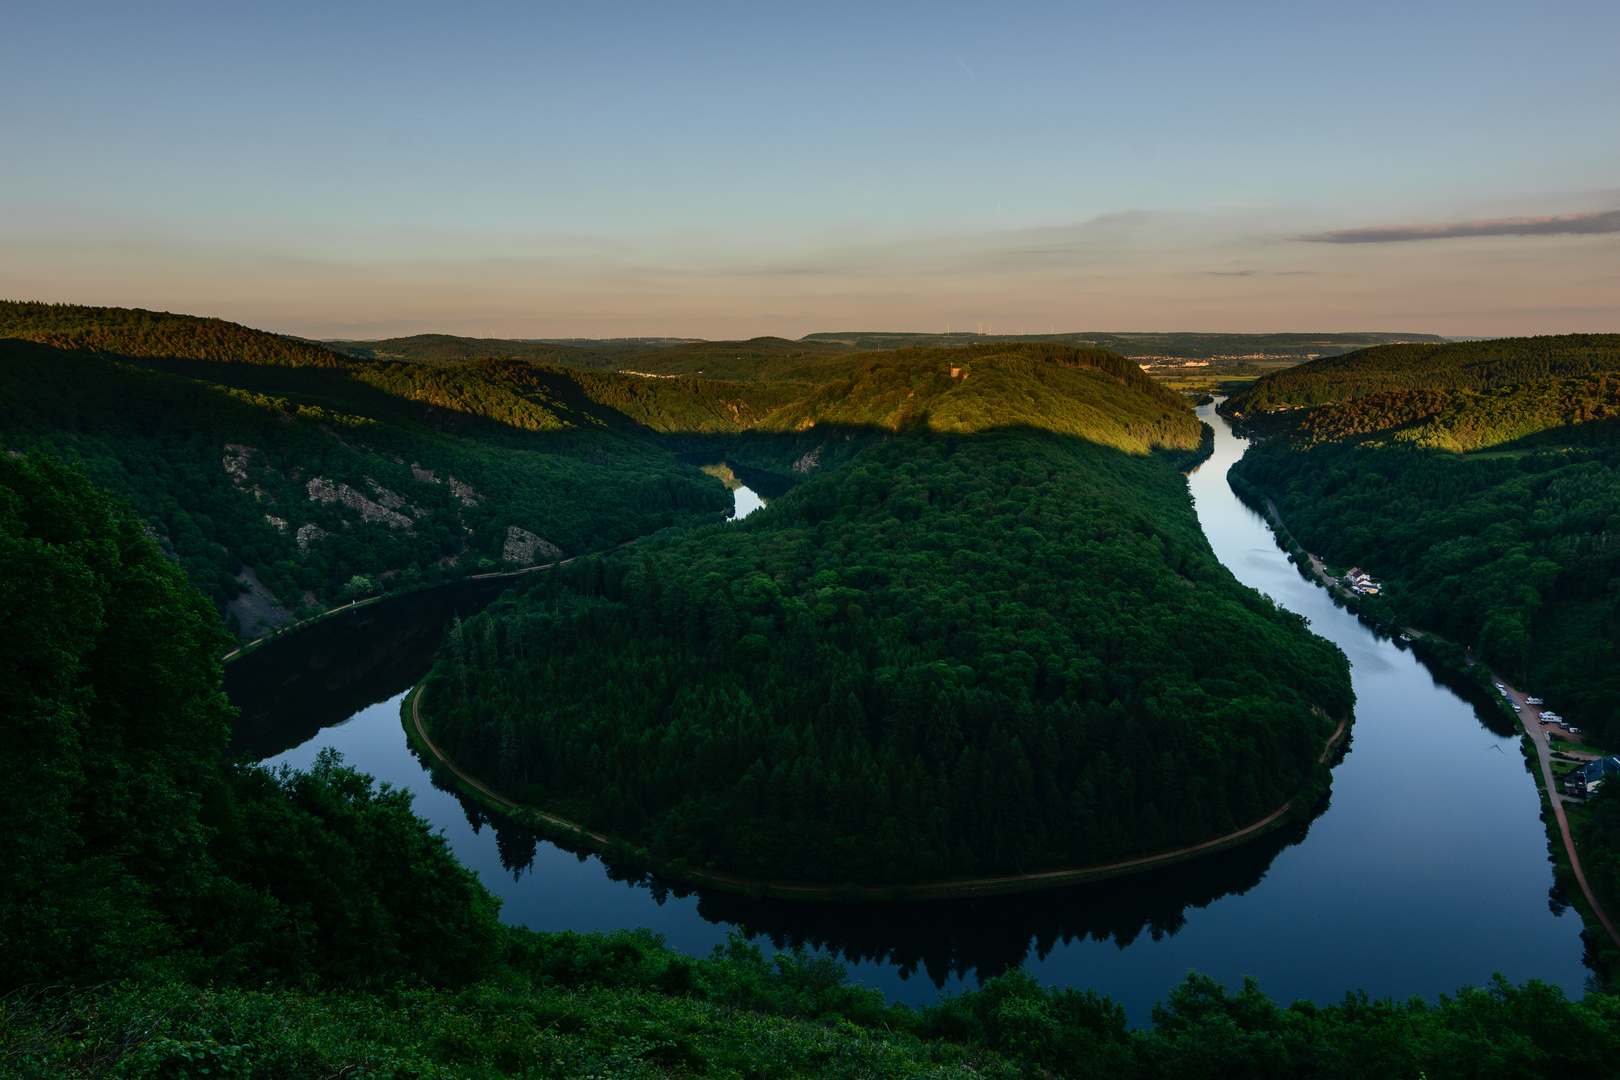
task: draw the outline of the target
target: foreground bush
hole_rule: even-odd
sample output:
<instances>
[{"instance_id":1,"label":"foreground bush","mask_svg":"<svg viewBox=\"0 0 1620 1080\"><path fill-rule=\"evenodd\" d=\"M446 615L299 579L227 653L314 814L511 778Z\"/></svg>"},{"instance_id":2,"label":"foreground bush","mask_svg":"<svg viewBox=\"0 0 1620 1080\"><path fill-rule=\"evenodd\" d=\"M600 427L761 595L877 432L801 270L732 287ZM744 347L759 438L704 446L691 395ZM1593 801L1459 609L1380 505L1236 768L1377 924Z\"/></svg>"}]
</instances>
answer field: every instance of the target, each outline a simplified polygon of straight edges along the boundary
<instances>
[{"instance_id":1,"label":"foreground bush","mask_svg":"<svg viewBox=\"0 0 1620 1080\"><path fill-rule=\"evenodd\" d=\"M606 935L538 934L513 930L501 976L463 990L391 989L377 991L213 990L178 984L14 993L0 1005L0 1076L9 1077L438 1077L789 1077L1018 1076L1131 1077L1608 1077L1620 1072L1620 998L1593 994L1578 1002L1540 982L1463 990L1436 1003L1377 1001L1353 994L1336 1006L1275 1005L1250 979L1237 994L1204 976L1192 975L1152 1011L1151 1026L1130 1031L1122 1007L1090 991L1046 990L1020 971L923 1010L885 1004L876 992L848 985L841 964L801 954L767 957L738 937L705 960L677 954L648 932Z\"/></svg>"}]
</instances>

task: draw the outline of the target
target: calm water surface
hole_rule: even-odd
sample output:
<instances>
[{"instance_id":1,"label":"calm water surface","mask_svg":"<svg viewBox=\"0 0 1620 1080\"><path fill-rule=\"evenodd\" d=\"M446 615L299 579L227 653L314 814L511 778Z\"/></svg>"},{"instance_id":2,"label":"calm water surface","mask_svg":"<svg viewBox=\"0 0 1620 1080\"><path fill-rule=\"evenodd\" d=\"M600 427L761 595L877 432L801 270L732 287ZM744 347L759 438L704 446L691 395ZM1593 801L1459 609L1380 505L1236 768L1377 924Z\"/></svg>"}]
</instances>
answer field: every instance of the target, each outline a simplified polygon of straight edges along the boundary
<instances>
[{"instance_id":1,"label":"calm water surface","mask_svg":"<svg viewBox=\"0 0 1620 1080\"><path fill-rule=\"evenodd\" d=\"M416 810L442 830L459 858L504 900L503 918L538 930L651 927L684 952L705 953L735 928L781 946L800 944L845 956L855 978L898 999L920 1004L1020 964L1049 984L1097 988L1123 1002L1135 1023L1192 968L1237 985L1251 973L1274 999L1332 1001L1357 988L1376 996L1434 996L1502 973L1515 982L1540 977L1579 995L1586 976L1576 913L1558 914L1536 791L1514 740L1488 731L1473 707L1436 682L1412 654L1363 626L1290 565L1262 520L1232 495L1224 476L1245 446L1209 406L1198 411L1216 430L1216 454L1189 477L1198 514L1215 552L1239 579L1310 619L1314 630L1343 647L1353 665L1357 704L1349 751L1335 772L1331 797L1314 820L1245 846L1160 872L1091 886L989 900L897 905L791 904L669 889L656 882L614 881L600 862L535 839L435 788L404 740L399 698L426 670L444 621L490 600L490 588L376 605L320 638L307 630L230 666L227 688L244 711L239 741L275 762L304 768L327 746L378 779L414 791ZM736 492L739 518L762 505L752 490Z\"/></svg>"}]
</instances>

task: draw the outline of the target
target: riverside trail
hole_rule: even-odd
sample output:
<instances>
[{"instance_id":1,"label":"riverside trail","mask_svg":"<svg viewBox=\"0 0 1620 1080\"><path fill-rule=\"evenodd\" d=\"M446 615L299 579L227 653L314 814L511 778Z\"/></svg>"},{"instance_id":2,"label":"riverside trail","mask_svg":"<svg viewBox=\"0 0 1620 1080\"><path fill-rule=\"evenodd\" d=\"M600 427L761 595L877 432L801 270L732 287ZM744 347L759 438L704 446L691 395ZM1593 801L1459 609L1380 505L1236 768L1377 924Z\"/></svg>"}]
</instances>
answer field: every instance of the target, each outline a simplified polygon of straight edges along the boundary
<instances>
[{"instance_id":1,"label":"riverside trail","mask_svg":"<svg viewBox=\"0 0 1620 1080\"><path fill-rule=\"evenodd\" d=\"M1507 697L1517 707L1516 712L1531 744L1536 748L1546 795L1556 819L1574 876L1596 916L1616 945L1620 947L1620 933L1599 901L1584 872L1564 807L1563 798L1558 792L1552 765L1548 733L1543 729L1539 719L1542 708L1529 703L1527 694L1508 683L1504 677L1492 671L1493 680L1502 686Z\"/></svg>"},{"instance_id":2,"label":"riverside trail","mask_svg":"<svg viewBox=\"0 0 1620 1080\"><path fill-rule=\"evenodd\" d=\"M763 890L764 895L804 899L859 899L909 900L1008 893L1093 881L1148 870L1226 848L1279 822L1295 806L1292 798L1265 817L1245 827L1196 844L1111 863L1033 873L962 878L909 884L883 884L855 887L826 883L755 879L709 870L687 872L694 882L742 891ZM425 689L420 683L409 695L410 717L417 736L434 757L480 796L506 811L527 813L604 846L614 842L612 837L590 831L577 823L516 802L496 792L457 765L433 742L419 711ZM1325 762L1349 725L1349 716L1344 716L1326 741L1318 763Z\"/></svg>"}]
</instances>

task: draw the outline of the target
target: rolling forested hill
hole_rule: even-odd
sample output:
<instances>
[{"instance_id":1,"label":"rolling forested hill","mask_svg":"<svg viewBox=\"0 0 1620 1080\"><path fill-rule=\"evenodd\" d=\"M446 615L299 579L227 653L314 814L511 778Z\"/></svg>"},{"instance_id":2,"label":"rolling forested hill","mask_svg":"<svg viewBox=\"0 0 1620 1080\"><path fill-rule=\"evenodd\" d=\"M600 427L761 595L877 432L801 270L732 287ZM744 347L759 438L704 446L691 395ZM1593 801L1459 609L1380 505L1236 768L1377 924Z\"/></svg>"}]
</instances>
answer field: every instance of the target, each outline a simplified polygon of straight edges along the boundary
<instances>
[{"instance_id":1,"label":"rolling forested hill","mask_svg":"<svg viewBox=\"0 0 1620 1080\"><path fill-rule=\"evenodd\" d=\"M644 422L669 413L731 415L717 400L660 406L657 392L646 402L647 379L583 373L510 360L483 360L452 367L361 360L220 321L157 313L11 303L0 307L0 445L14 452L36 450L82 465L93 479L132 502L162 545L244 635L308 609L391 588L546 559L535 551L589 552L730 507L725 488L642 435Z\"/></svg>"},{"instance_id":2,"label":"rolling forested hill","mask_svg":"<svg viewBox=\"0 0 1620 1080\"><path fill-rule=\"evenodd\" d=\"M322 343L336 351L361 360L390 360L424 364L458 364L470 360L496 358L519 359L537 363L557 364L589 370L600 369L612 370L629 357L669 345L683 343L687 339L581 339L574 341L545 341L466 337L430 333L397 338L373 340L339 340Z\"/></svg>"},{"instance_id":3,"label":"rolling forested hill","mask_svg":"<svg viewBox=\"0 0 1620 1080\"><path fill-rule=\"evenodd\" d=\"M829 411L815 388L850 377L870 361L847 346L764 339L743 343L691 343L637 352L693 377L665 378L589 369L613 359L562 345L465 340L430 334L341 352L214 319L123 309L4 302L0 314L0 444L15 451L37 449L82 465L94 479L131 501L164 547L242 635L357 596L535 561L535 553L597 551L678 523L721 513L728 502L723 488L674 455L724 454L738 432L778 431L779 435L735 449L740 464L769 460L805 439L794 430L816 422L896 429L913 423L915 403L867 392L862 416ZM973 394L942 394L927 423L960 428L999 414L1011 424L1052 409L1053 395L1022 401L975 382ZM1155 392L1132 366L1097 350L983 345L953 352L960 364L1008 354L1068 356L1047 379L1081 379L1080 368L1112 364L1149 396ZM854 450L853 436L841 446L810 442L793 455L796 479ZM1145 413L1134 418L1133 448L1149 445L1163 421ZM946 379L936 350L907 350L905 360ZM1069 433L1083 436L1102 419L1082 410L1067 419ZM967 401L991 403L982 415L957 415ZM1003 369L992 364L980 376L993 382ZM509 356L477 356L500 345Z\"/></svg>"},{"instance_id":4,"label":"rolling forested hill","mask_svg":"<svg viewBox=\"0 0 1620 1080\"><path fill-rule=\"evenodd\" d=\"M735 447L755 465L811 478L743 524L700 529L667 542L579 563L458 628L428 683L427 704L436 741L513 796L614 834L653 857L767 878L879 883L1079 864L1202 840L1256 820L1295 796L1308 804L1325 785L1324 740L1351 705L1343 656L1287 613L1238 584L1211 554L1189 506L1181 467L1200 456L1207 432L1182 403L1118 357L1052 346L890 353L778 415Z\"/></svg>"},{"instance_id":5,"label":"rolling forested hill","mask_svg":"<svg viewBox=\"0 0 1620 1080\"><path fill-rule=\"evenodd\" d=\"M1403 395L1426 390L1466 390L1479 392L1554 378L1586 378L1620 370L1620 335L1566 335L1440 344L1391 344L1361 350L1342 356L1319 359L1267 377L1223 403L1222 412L1236 416L1251 416L1282 408L1308 407L1381 393Z\"/></svg>"},{"instance_id":6,"label":"rolling forested hill","mask_svg":"<svg viewBox=\"0 0 1620 1080\"><path fill-rule=\"evenodd\" d=\"M223 320L143 310L29 302L0 301L0 339L22 339L58 348L136 357L182 358L244 363L331 367L341 365L341 357L317 344L259 331Z\"/></svg>"},{"instance_id":7,"label":"rolling forested hill","mask_svg":"<svg viewBox=\"0 0 1620 1080\"><path fill-rule=\"evenodd\" d=\"M863 360L852 347L844 344L788 340L776 337L761 337L745 341L693 341L645 351L625 357L616 365L621 370L644 372L651 375L743 381L769 380L812 383L846 375Z\"/></svg>"}]
</instances>

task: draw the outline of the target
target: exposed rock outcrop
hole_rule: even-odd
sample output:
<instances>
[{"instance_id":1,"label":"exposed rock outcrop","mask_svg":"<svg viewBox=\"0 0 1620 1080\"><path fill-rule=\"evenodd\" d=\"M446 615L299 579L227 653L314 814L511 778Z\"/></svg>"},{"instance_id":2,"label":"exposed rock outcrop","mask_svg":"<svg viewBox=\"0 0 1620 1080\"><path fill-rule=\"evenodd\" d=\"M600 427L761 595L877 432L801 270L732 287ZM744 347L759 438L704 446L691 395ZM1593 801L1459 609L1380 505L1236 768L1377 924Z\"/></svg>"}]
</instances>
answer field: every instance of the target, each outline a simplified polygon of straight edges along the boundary
<instances>
[{"instance_id":1,"label":"exposed rock outcrop","mask_svg":"<svg viewBox=\"0 0 1620 1080\"><path fill-rule=\"evenodd\" d=\"M329 535L326 531L311 523L300 527L296 534L296 541L301 554L307 554L311 544L315 543Z\"/></svg>"},{"instance_id":2,"label":"exposed rock outcrop","mask_svg":"<svg viewBox=\"0 0 1620 1080\"><path fill-rule=\"evenodd\" d=\"M274 628L291 618L291 613L258 579L253 569L245 565L235 579L247 589L227 605L227 615L235 614L244 639L256 637L260 631Z\"/></svg>"},{"instance_id":3,"label":"exposed rock outcrop","mask_svg":"<svg viewBox=\"0 0 1620 1080\"><path fill-rule=\"evenodd\" d=\"M509 526L502 553L503 560L518 566L530 566L542 561L554 561L564 555L563 550L533 533L514 525Z\"/></svg>"},{"instance_id":4,"label":"exposed rock outcrop","mask_svg":"<svg viewBox=\"0 0 1620 1080\"><path fill-rule=\"evenodd\" d=\"M469 507L476 506L482 497L471 486L451 476L448 481L452 493L464 506Z\"/></svg>"},{"instance_id":5,"label":"exposed rock outcrop","mask_svg":"<svg viewBox=\"0 0 1620 1080\"><path fill-rule=\"evenodd\" d=\"M325 477L317 477L308 481L307 488L309 500L324 504L337 503L359 513L362 520L382 522L394 528L410 528L411 520L402 514L368 498L347 484L335 485Z\"/></svg>"}]
</instances>

